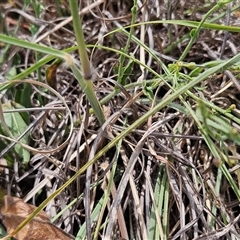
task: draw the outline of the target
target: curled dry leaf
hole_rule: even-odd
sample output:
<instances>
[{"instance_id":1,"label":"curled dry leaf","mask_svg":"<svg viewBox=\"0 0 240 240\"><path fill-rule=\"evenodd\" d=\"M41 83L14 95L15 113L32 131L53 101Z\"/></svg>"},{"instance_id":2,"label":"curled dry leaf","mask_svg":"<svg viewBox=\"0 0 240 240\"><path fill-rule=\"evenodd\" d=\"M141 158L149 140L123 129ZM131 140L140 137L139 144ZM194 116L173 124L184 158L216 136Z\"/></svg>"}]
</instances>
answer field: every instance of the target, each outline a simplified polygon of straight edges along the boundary
<instances>
[{"instance_id":1,"label":"curled dry leaf","mask_svg":"<svg viewBox=\"0 0 240 240\"><path fill-rule=\"evenodd\" d=\"M16 239L21 240L70 240L75 239L70 235L69 235L59 228L52 224L51 225L49 217L44 211L40 211L38 215L34 217L31 221L18 232L14 236ZM26 217L30 214L37 208L32 205L25 203L22 199L5 195L3 199L3 205L0 210L1 216L2 221L6 228L9 235L20 224L26 219Z\"/></svg>"}]
</instances>

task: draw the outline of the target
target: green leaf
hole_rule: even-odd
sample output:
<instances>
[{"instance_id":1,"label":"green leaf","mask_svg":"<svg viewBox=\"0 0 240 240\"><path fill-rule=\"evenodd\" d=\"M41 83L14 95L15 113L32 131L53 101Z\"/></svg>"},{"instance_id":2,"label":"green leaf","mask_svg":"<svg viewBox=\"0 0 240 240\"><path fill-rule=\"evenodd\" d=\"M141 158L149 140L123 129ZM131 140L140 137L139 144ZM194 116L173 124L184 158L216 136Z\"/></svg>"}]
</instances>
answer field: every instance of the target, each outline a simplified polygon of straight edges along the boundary
<instances>
[{"instance_id":1,"label":"green leaf","mask_svg":"<svg viewBox=\"0 0 240 240\"><path fill-rule=\"evenodd\" d=\"M97 217L99 213L103 203L104 199L104 195L103 195L92 212L91 217L91 222L93 222ZM76 240L78 240L85 239L86 233L86 222L84 222L79 230L77 235L75 239Z\"/></svg>"},{"instance_id":2,"label":"green leaf","mask_svg":"<svg viewBox=\"0 0 240 240\"><path fill-rule=\"evenodd\" d=\"M133 69L133 66L134 62L130 59L129 58L128 64L124 67L122 69L122 74L121 83L124 87L126 84L126 80L129 76L131 73Z\"/></svg>"},{"instance_id":3,"label":"green leaf","mask_svg":"<svg viewBox=\"0 0 240 240\"><path fill-rule=\"evenodd\" d=\"M13 66L8 72L6 75L6 77L8 80L16 76L17 75L17 71L15 66Z\"/></svg>"},{"instance_id":4,"label":"green leaf","mask_svg":"<svg viewBox=\"0 0 240 240\"><path fill-rule=\"evenodd\" d=\"M30 96L28 91L27 93L28 89L30 91L28 88L29 86L32 90L32 88L30 84L25 84L26 88L26 90L24 87L22 94L21 93L22 100L21 98L22 102L20 100L20 104L16 102L12 101L11 102L12 106L16 109L20 109L27 108L31 107L30 100ZM28 112L20 112L20 114L27 125L30 123L30 117ZM25 95L25 99L23 99L24 97Z\"/></svg>"},{"instance_id":5,"label":"green leaf","mask_svg":"<svg viewBox=\"0 0 240 240\"><path fill-rule=\"evenodd\" d=\"M206 130L209 134L211 136L216 140L223 140L225 141L226 139L230 140L239 145L240 145L240 138L239 133L237 129L233 128L229 120L223 116L218 113L213 113L209 108L205 107L203 103L199 102L198 108L196 110L196 115L201 122L203 122L203 125Z\"/></svg>"},{"instance_id":6,"label":"green leaf","mask_svg":"<svg viewBox=\"0 0 240 240\"><path fill-rule=\"evenodd\" d=\"M2 238L6 236L7 234L3 226L0 224L0 238Z\"/></svg>"},{"instance_id":7,"label":"green leaf","mask_svg":"<svg viewBox=\"0 0 240 240\"><path fill-rule=\"evenodd\" d=\"M27 127L26 123L25 122L20 113L16 111L17 112L8 113L4 113L4 118L7 125L13 136L16 138L24 132ZM19 144L16 144L14 147L15 152L17 153L22 160L23 165L26 165L29 161L30 157L30 153ZM7 102L9 103L2 104L3 111L15 109L12 105L11 102ZM29 139L29 135L28 133L19 141L25 144L28 144Z\"/></svg>"},{"instance_id":8,"label":"green leaf","mask_svg":"<svg viewBox=\"0 0 240 240\"><path fill-rule=\"evenodd\" d=\"M157 88L158 87L160 82L157 80L155 81L150 84L149 83L148 81L144 81L143 84L143 92L146 97L152 101L154 100L154 94L153 90Z\"/></svg>"}]
</instances>

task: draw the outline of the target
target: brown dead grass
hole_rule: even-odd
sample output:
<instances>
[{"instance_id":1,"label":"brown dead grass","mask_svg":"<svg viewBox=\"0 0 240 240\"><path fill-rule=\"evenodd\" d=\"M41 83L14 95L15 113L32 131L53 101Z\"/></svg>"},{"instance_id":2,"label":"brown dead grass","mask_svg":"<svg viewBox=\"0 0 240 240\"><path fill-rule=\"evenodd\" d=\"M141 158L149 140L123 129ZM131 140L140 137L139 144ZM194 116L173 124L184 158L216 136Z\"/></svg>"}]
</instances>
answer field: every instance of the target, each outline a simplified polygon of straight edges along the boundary
<instances>
[{"instance_id":1,"label":"brown dead grass","mask_svg":"<svg viewBox=\"0 0 240 240\"><path fill-rule=\"evenodd\" d=\"M97 162L88 173L91 177L91 183L103 180L102 184L95 188L91 193L90 206L92 210L104 192L109 178L103 170L107 165L111 169L113 161L117 161L117 176L114 182L115 188L120 188L119 184L124 172L129 170L129 164L134 162L134 170L130 171L131 177L124 189L124 196L121 200L123 218L118 220L118 226L113 225L114 239L130 237L130 229L134 229L131 236L137 239L144 239L144 228L149 229L150 211L153 205L151 193L154 188L159 171L167 172L167 184L169 184L169 212L167 224L168 239L224 239L233 239L234 234L239 231L239 223L235 220L239 213L239 202L225 178L223 178L220 195L215 195L215 186L217 171L216 162L203 140L192 118L167 107L150 118L148 122L132 132L123 140L119 156L116 157L116 149L112 149ZM8 178L5 171L1 171L1 181L10 194L17 196L31 198L33 203L37 205L40 203L88 161L89 155L93 155L109 141L109 136L114 136L145 113L151 108L151 103L145 104L139 98L132 102L124 113L107 129L108 135L103 133L99 139L100 128L95 117L87 114L89 108L85 96L69 69L59 68L57 74L57 90L65 99L72 112L75 123L74 130L68 145L63 149L54 153L42 155L34 154L26 168L21 168L21 159L14 159L14 166L10 168ZM11 6L11 1L0 4L5 15L4 25L8 33L29 41L41 40L37 42L59 49L64 49L75 44L73 29L71 22L52 32L50 31L67 18L70 13L67 1L63 0L57 9L54 1L44 0L43 5L45 9L38 20L30 6L23 13L21 1L13 1L15 5ZM117 49L123 48L126 43L126 36L121 33L110 35L102 39L102 36L119 26L128 26L131 20L131 1L106 1L106 2L81 14L87 44L95 44L99 39L101 45ZM239 34L202 30L198 39L184 61L199 64L219 58L224 59L229 58L239 52ZM162 0L153 1L148 0L138 9L137 22L161 19L178 19L201 20L203 16L213 5L207 1L173 1L169 6ZM162 55L162 59L165 64L172 63L170 59L178 59L188 42L188 38L176 45L177 41L191 30L185 26L157 24L147 26L145 34L145 43ZM69 122L65 112L51 111L43 116L31 132L31 146L39 149L57 148L66 138L68 133L67 126ZM100 80L94 83L97 96L101 99L114 91L115 83L111 80L116 80L116 68L119 62L119 57L116 53L98 48L92 54L92 62L98 73ZM223 92L219 91L229 81L229 77L225 72L202 82L204 96L226 110L233 103L240 109L239 90L233 83ZM56 224L75 236L86 217L84 197L76 203L57 220ZM52 201L48 208L48 213L52 218L71 201L85 191L86 174L82 176L61 194ZM107 119L122 109L125 104L130 102L137 92L132 88L121 92L104 104ZM11 47L4 67L9 68L13 63L13 56L17 54L21 57L17 68L19 72L35 62L35 54L31 51ZM35 88L32 95L32 106L39 106L38 98L40 93L47 104L55 100L52 95ZM132 73L127 79L127 83L135 83L141 75L141 68L135 64ZM159 100L168 94L169 88L163 85L153 92ZM162 71L161 67L146 54L145 60L151 68L158 72ZM212 213L213 202L217 203L216 221L212 228L209 223ZM136 43L131 42L129 52L135 52L135 58L140 58ZM32 37L30 30L30 23L38 24L39 32ZM238 25L237 12L230 15L229 25ZM112 192L108 207L103 216L108 216L114 193ZM133 34L140 39L141 28L136 27ZM231 225L225 225L221 213L224 213ZM88 1L81 1L81 9L88 8ZM31 115L31 123L38 117L39 111ZM41 70L43 82L45 80L45 69L48 65ZM227 17L219 20L220 24L227 24ZM151 74L145 73L144 79L151 79ZM40 186L47 177L51 179ZM118 230L121 224L127 228ZM37 189L35 193L29 194L33 189ZM227 10L222 8L218 14ZM216 98L210 99L214 93ZM191 101L194 108L196 102ZM30 77L37 79L35 74ZM18 32L14 32L18 25ZM77 57L77 51L73 54ZM41 39L44 34L48 35Z\"/></svg>"}]
</instances>

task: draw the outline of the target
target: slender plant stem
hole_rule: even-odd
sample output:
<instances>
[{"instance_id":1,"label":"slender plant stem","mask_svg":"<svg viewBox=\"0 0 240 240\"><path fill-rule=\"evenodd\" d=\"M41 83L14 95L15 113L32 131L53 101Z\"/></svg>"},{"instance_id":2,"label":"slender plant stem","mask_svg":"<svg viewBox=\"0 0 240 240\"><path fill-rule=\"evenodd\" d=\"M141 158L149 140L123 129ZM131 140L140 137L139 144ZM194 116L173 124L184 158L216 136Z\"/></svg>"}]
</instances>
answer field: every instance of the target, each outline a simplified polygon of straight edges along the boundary
<instances>
[{"instance_id":1,"label":"slender plant stem","mask_svg":"<svg viewBox=\"0 0 240 240\"><path fill-rule=\"evenodd\" d=\"M204 23L211 14L213 13L226 2L220 1L220 2L216 4L213 8L208 11L199 24L196 29L191 30L190 34L191 38L187 46L179 59L179 61L183 61L193 44L197 38L201 29L202 29Z\"/></svg>"},{"instance_id":2,"label":"slender plant stem","mask_svg":"<svg viewBox=\"0 0 240 240\"><path fill-rule=\"evenodd\" d=\"M128 37L125 47L123 50L123 52L127 54L132 38L133 34L134 26L133 26L136 20L137 5L137 1L135 0L134 0L133 5L133 7L131 9L132 14L132 18L130 27L130 31ZM117 81L122 84L124 85L126 84L122 81L124 72L123 69L124 68L123 66L125 59L125 55L122 54L120 57L118 72L118 79Z\"/></svg>"},{"instance_id":3,"label":"slender plant stem","mask_svg":"<svg viewBox=\"0 0 240 240\"><path fill-rule=\"evenodd\" d=\"M78 14L78 1L76 0L71 0L70 2L69 0L71 12L73 19L74 30L77 42L78 48L79 53L82 66L83 76L81 72L74 63L70 65L71 68L74 74L86 95L97 117L100 124L101 126L105 121L105 120L103 112L100 104L97 98L93 89L93 83L89 80L94 80L93 78L93 74L90 62L87 54L82 27L82 26L79 15Z\"/></svg>"},{"instance_id":4,"label":"slender plant stem","mask_svg":"<svg viewBox=\"0 0 240 240\"><path fill-rule=\"evenodd\" d=\"M89 80L92 79L93 73L92 75L92 70L90 62L87 54L84 37L83 33L82 26L78 12L78 1L76 0L71 0L69 2L73 19L73 23L76 40L78 45L78 49L81 61L83 73L83 76L85 80Z\"/></svg>"}]
</instances>

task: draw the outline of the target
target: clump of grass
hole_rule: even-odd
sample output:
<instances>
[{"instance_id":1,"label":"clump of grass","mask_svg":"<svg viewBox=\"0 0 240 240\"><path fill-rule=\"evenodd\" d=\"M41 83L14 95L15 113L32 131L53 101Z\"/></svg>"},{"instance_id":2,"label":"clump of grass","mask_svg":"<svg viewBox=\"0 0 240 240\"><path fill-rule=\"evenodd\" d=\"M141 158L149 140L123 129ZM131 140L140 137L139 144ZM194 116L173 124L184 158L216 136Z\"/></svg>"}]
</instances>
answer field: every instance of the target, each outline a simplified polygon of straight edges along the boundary
<instances>
[{"instance_id":1,"label":"clump of grass","mask_svg":"<svg viewBox=\"0 0 240 240\"><path fill-rule=\"evenodd\" d=\"M239 130L239 102L237 98L240 88L236 79L239 73L240 54L235 54L236 42L226 47L228 36L234 38L240 31L231 21L224 22L224 14L234 19L231 12L236 13L240 6L231 7L230 1L198 4L193 8L193 2L174 6L170 1L166 7L168 19L163 16L164 8L159 13L157 4L138 6L136 0L131 7L125 0L118 5L111 3L100 13L91 5L87 7L93 9L83 16L83 30L79 18L77 1L71 1L68 11L72 13L73 26L63 27L64 32L70 40L73 33L78 45L60 50L53 47L29 42L5 34L0 34L0 41L4 42L6 51L13 45L33 51L38 61L25 69L14 66L19 72L0 85L0 92L4 94L3 105L11 98L22 106L14 110L25 124L34 124L22 143L18 137L25 130L21 128L14 133L14 127L8 123L5 107L1 112L1 120L5 128L1 129L4 157L14 167L18 161L24 165L20 180L13 177L14 182L28 181L33 171L27 162L34 163L40 158L42 163L32 169L42 176L37 178L33 186L21 193L27 199L35 198L39 206L19 227L16 232L48 204L57 215L51 214L53 221L64 221L65 230L75 235L77 239L114 239L120 237L127 239L141 238L146 239L199 239L238 236L238 217L235 210L240 199L238 162ZM29 76L34 77L41 81L39 75L46 67L48 71L47 76L48 80L60 81L56 88L59 93L42 83L29 82ZM28 160L23 164L19 151L13 146L5 151L10 137L17 138L13 142L30 154ZM34 112L38 111L40 106L45 106L47 113L40 115L39 120L31 122L29 107L35 107ZM68 67L64 69L57 63L52 61L60 58L67 62ZM98 81L91 81L93 65L99 76ZM66 14L66 9L59 5L56 12ZM49 35L53 42L64 41L53 35ZM219 40L220 33L226 31L223 42ZM46 174L51 177L52 181L46 182L44 178ZM87 50L91 52L93 63L89 61ZM46 104L52 104L56 109L47 109ZM81 70L77 63L79 57L82 65ZM85 48L84 31L88 42ZM13 133L7 137L6 129ZM19 87L18 82L23 82L24 87ZM52 188L48 189L46 184L51 184ZM93 108L89 110L88 101ZM17 188L10 191L18 193ZM66 138L69 145L64 145ZM123 18L116 17L121 13ZM74 82L73 74L78 81Z\"/></svg>"}]
</instances>

